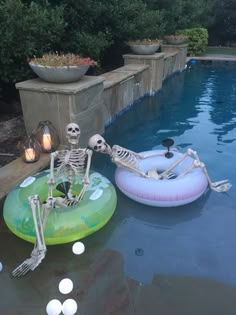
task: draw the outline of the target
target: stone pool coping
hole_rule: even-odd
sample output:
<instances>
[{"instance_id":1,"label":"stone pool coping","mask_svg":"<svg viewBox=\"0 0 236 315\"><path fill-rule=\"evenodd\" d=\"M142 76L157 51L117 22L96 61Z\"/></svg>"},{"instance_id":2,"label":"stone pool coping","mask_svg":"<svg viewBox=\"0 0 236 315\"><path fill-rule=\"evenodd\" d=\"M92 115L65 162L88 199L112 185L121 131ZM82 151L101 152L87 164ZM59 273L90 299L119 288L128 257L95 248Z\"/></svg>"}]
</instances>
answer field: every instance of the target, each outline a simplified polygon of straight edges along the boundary
<instances>
[{"instance_id":1,"label":"stone pool coping","mask_svg":"<svg viewBox=\"0 0 236 315\"><path fill-rule=\"evenodd\" d=\"M13 187L29 176L49 166L50 160L50 154L41 153L40 160L34 163L26 163L20 158L19 158L0 168L0 181L1 185L0 188L0 203Z\"/></svg>"},{"instance_id":2,"label":"stone pool coping","mask_svg":"<svg viewBox=\"0 0 236 315\"><path fill-rule=\"evenodd\" d=\"M206 60L213 61L236 61L236 56L232 55L226 55L220 54L218 55L209 55L189 57L186 58L186 63L193 59L196 60L204 60L208 61Z\"/></svg>"}]
</instances>

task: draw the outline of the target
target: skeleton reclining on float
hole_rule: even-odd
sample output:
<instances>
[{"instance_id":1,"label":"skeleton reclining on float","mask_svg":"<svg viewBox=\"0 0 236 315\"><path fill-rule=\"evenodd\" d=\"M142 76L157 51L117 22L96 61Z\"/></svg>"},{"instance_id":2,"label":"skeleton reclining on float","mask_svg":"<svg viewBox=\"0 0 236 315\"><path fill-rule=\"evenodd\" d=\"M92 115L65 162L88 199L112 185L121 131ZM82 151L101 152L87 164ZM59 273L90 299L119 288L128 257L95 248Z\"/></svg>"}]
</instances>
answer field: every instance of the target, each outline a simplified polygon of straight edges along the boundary
<instances>
[{"instance_id":1,"label":"skeleton reclining on float","mask_svg":"<svg viewBox=\"0 0 236 315\"><path fill-rule=\"evenodd\" d=\"M111 147L107 144L105 139L101 135L97 134L89 138L88 146L95 151L98 152L110 155L111 161L118 166L126 169L137 174L146 178L166 179L171 178L172 174L171 171L185 159L189 156L194 159L192 164L184 171L177 176L180 177L185 175L195 168L201 168L205 175L208 181L209 185L211 189L217 192L225 192L229 190L232 185L226 180L214 182L211 181L204 163L201 162L197 153L197 152L189 148L182 156L163 172L159 174L155 170L151 169L146 173L145 173L138 168L137 161L139 159L143 159L152 157L160 155L164 156L166 153L155 153L152 155L147 155L134 152L118 145L114 145Z\"/></svg>"},{"instance_id":2,"label":"skeleton reclining on float","mask_svg":"<svg viewBox=\"0 0 236 315\"><path fill-rule=\"evenodd\" d=\"M48 183L48 197L45 203L41 205L40 200L38 195L31 196L28 198L32 213L36 237L36 242L30 258L27 259L15 269L12 273L15 276L20 276L25 274L29 271L35 269L41 262L45 258L47 249L45 244L44 231L49 213L52 208L65 207L78 204L82 199L89 184L89 174L92 155L93 151L86 148L75 148L79 143L80 133L80 129L78 125L74 123L71 123L66 126L66 136L71 146L71 150L62 150L51 153L50 172ZM54 172L54 165L55 159L58 159L57 176L63 175L62 176L67 178L69 183L69 191L65 193L65 197L54 197L52 191L54 183L55 185ZM75 176L82 177L85 168L85 174L83 178L83 187L78 196L72 196L72 184ZM87 164L85 163L87 158Z\"/></svg>"}]
</instances>

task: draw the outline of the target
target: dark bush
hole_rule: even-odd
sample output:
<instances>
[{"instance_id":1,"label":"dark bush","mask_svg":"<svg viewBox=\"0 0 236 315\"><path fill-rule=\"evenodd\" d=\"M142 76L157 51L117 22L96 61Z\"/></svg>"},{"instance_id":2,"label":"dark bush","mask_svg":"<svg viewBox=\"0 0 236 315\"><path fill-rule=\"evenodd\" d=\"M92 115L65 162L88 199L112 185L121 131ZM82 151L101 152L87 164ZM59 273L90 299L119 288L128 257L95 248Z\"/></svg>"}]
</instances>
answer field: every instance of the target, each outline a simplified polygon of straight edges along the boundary
<instances>
[{"instance_id":1,"label":"dark bush","mask_svg":"<svg viewBox=\"0 0 236 315\"><path fill-rule=\"evenodd\" d=\"M31 72L27 63L27 57L30 57L36 54L40 55L46 52L53 50L57 47L61 40L64 30L63 7L57 7L51 8L46 1L43 6L32 2L29 5L25 4L20 0L9 0L0 2L0 77L0 81L5 82L13 83L30 77Z\"/></svg>"}]
</instances>

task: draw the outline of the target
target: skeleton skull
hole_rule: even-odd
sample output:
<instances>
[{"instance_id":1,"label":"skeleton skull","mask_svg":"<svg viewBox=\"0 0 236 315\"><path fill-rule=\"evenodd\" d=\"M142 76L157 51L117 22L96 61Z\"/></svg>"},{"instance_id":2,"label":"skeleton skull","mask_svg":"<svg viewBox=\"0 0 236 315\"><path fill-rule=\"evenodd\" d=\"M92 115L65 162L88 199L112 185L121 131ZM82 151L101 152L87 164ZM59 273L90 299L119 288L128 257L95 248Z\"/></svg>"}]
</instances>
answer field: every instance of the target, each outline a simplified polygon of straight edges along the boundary
<instances>
[{"instance_id":1,"label":"skeleton skull","mask_svg":"<svg viewBox=\"0 0 236 315\"><path fill-rule=\"evenodd\" d=\"M66 127L66 136L68 139L69 143L74 145L79 143L80 133L80 129L78 124L74 123L69 123Z\"/></svg>"},{"instance_id":2,"label":"skeleton skull","mask_svg":"<svg viewBox=\"0 0 236 315\"><path fill-rule=\"evenodd\" d=\"M109 145L107 144L105 140L101 135L97 134L96 134L90 138L88 144L88 146L92 149L97 152L103 153L107 153L109 154L111 153L111 149Z\"/></svg>"}]
</instances>

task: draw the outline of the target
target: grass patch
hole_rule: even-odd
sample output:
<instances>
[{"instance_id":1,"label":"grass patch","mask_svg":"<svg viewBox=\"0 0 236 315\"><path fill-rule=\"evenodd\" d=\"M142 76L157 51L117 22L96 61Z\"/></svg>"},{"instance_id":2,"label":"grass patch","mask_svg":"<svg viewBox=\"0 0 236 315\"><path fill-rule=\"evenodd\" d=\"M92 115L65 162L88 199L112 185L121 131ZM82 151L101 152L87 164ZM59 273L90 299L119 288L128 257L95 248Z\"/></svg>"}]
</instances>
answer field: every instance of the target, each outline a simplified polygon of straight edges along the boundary
<instances>
[{"instance_id":1,"label":"grass patch","mask_svg":"<svg viewBox=\"0 0 236 315\"><path fill-rule=\"evenodd\" d=\"M218 54L231 55L235 55L236 57L236 48L226 47L207 47L206 51L201 55L212 54Z\"/></svg>"}]
</instances>

